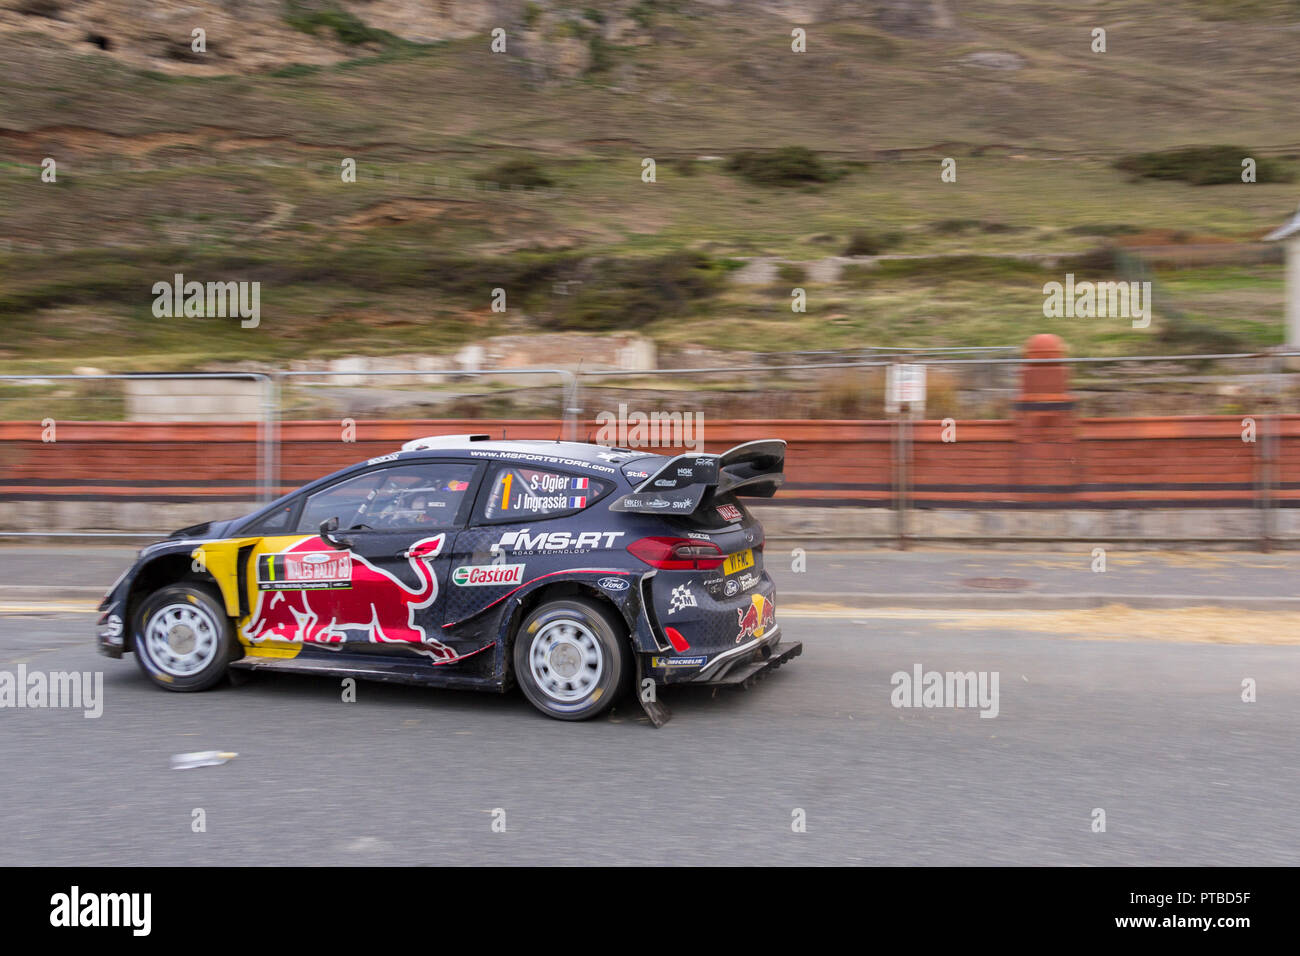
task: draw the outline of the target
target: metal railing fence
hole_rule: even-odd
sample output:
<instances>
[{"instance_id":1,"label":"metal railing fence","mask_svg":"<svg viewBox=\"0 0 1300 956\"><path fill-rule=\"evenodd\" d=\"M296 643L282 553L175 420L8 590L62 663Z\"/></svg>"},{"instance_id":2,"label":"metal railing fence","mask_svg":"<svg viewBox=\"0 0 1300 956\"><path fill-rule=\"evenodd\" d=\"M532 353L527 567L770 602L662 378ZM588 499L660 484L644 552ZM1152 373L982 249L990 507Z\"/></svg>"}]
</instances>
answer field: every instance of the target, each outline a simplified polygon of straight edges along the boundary
<instances>
[{"instance_id":1,"label":"metal railing fence","mask_svg":"<svg viewBox=\"0 0 1300 956\"><path fill-rule=\"evenodd\" d=\"M420 392L404 388L426 382L509 384L520 378L555 378L559 391L551 408L558 409L562 438L581 441L580 422L592 418L583 401L607 396L602 390L640 381L642 387L670 402L689 403L704 395L683 387L694 382L699 389L733 376L759 382L805 384L818 376L847 372L854 382L883 382L885 369L901 362L957 375L954 401L968 403L971 395L987 396L984 406L1001 412L1014 406L1016 370L1043 364L1065 365L1080 374L1070 385L1082 410L1095 401L1099 407L1148 412L1158 393L1173 405L1200 400L1210 408L1181 408L1181 415L1244 414L1257 426L1250 506L1258 512L1257 534L1220 537L1222 541L1259 541L1263 546L1300 539L1279 534L1277 527L1278 492L1298 485L1283 474L1282 416L1300 411L1300 351L1278 350L1245 353L1031 358L997 355L998 349L908 350L841 361L843 354L796 353L803 361L751 365L573 371L557 367L415 370L353 370L69 375L0 375L0 422L10 426L0 445L34 439L44 418L27 414L47 402L63 402L53 419L59 426L110 419L130 404L123 394L132 382L247 382L256 394L257 415L238 419L255 426L255 498L265 502L277 496L281 488L281 423L285 420L286 394L307 395L325 388L372 389L386 382L395 407ZM887 495L866 503L895 510L892 534L856 537L905 543L952 538L912 533L909 520L918 496L916 449L918 408L906 407L888 417L890 460ZM60 536L155 537L158 533L10 530L0 521L0 537L55 537ZM0 457L0 485L10 467L10 457ZM1143 377L1108 372L1104 369L1140 370ZM16 403L23 415L6 414L7 403ZM30 423L32 431L18 438L19 423ZM725 382L714 390L724 401L729 393ZM102 383L119 383L122 391L102 390ZM654 391L668 381L674 385L671 391ZM1070 540L1054 534L1041 540ZM250 396L236 408L249 409ZM210 411L215 421L225 409Z\"/></svg>"}]
</instances>

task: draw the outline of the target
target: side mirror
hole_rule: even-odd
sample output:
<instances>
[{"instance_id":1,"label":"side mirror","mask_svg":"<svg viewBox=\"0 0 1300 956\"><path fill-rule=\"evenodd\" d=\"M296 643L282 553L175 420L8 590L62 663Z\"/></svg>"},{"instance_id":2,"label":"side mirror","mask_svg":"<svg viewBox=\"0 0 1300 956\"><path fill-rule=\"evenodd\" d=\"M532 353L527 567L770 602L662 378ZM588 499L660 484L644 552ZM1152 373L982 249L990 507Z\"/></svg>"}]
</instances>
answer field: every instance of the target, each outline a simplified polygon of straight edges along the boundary
<instances>
[{"instance_id":1,"label":"side mirror","mask_svg":"<svg viewBox=\"0 0 1300 956\"><path fill-rule=\"evenodd\" d=\"M351 549L353 543L350 539L333 534L338 530L339 524L337 516L323 520L319 526L320 537L330 545L340 550Z\"/></svg>"}]
</instances>

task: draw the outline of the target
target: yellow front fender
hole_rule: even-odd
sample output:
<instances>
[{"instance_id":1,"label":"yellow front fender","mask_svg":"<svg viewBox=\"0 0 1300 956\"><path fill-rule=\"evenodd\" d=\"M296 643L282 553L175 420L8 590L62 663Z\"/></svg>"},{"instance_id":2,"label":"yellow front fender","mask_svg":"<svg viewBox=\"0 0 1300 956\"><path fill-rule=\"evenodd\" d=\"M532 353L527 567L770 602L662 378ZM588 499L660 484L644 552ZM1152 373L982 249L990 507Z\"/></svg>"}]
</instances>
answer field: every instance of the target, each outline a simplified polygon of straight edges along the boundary
<instances>
[{"instance_id":1,"label":"yellow front fender","mask_svg":"<svg viewBox=\"0 0 1300 956\"><path fill-rule=\"evenodd\" d=\"M233 618L240 618L240 597L238 583L238 553L240 549L261 542L261 537L247 537L226 539L205 543L191 551L191 558L214 579L220 589L227 613Z\"/></svg>"}]
</instances>

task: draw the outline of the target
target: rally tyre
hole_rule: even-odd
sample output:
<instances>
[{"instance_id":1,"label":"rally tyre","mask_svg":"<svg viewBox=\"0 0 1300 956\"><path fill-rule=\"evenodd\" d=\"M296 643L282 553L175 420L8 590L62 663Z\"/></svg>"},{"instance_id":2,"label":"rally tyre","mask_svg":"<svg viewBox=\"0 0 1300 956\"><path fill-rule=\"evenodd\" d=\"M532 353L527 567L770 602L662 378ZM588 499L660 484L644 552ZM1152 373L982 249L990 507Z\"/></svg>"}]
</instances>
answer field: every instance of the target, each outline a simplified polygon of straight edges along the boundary
<instances>
[{"instance_id":1,"label":"rally tyre","mask_svg":"<svg viewBox=\"0 0 1300 956\"><path fill-rule=\"evenodd\" d=\"M564 598L544 603L531 612L520 625L514 639L513 662L516 679L528 700L547 716L563 720L583 720L597 716L612 706L631 680L633 663L624 628L612 613L595 602L577 598Z\"/></svg>"},{"instance_id":2,"label":"rally tyre","mask_svg":"<svg viewBox=\"0 0 1300 956\"><path fill-rule=\"evenodd\" d=\"M170 691L187 692L206 690L222 679L235 652L236 644L232 623L214 589L197 584L186 583L167 586L152 593L143 601L137 613L134 646L136 659L141 669L155 684Z\"/></svg>"}]
</instances>

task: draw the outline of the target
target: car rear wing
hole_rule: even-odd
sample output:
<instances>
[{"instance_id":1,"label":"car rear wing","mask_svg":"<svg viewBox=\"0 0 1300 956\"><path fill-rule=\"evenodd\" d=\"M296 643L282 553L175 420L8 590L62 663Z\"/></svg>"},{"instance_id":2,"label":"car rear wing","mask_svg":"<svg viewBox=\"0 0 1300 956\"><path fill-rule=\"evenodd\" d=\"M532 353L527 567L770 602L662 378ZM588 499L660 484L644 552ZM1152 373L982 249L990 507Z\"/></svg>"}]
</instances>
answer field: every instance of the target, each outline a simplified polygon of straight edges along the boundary
<instances>
[{"instance_id":1,"label":"car rear wing","mask_svg":"<svg viewBox=\"0 0 1300 956\"><path fill-rule=\"evenodd\" d=\"M653 514L689 514L695 511L706 497L728 494L750 497L772 497L784 481L785 441L773 439L748 442L734 447L721 455L685 454L674 457L611 506L614 511Z\"/></svg>"}]
</instances>

